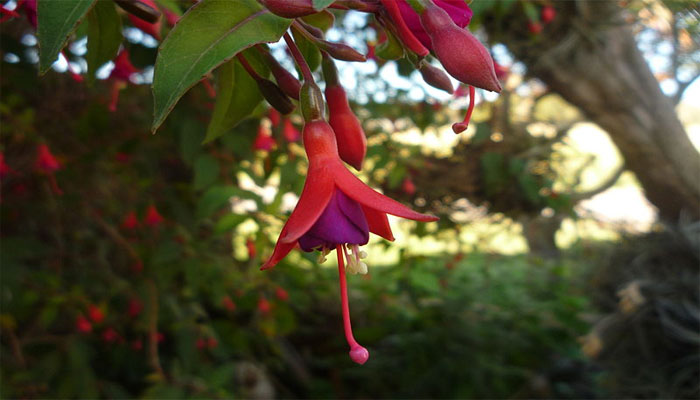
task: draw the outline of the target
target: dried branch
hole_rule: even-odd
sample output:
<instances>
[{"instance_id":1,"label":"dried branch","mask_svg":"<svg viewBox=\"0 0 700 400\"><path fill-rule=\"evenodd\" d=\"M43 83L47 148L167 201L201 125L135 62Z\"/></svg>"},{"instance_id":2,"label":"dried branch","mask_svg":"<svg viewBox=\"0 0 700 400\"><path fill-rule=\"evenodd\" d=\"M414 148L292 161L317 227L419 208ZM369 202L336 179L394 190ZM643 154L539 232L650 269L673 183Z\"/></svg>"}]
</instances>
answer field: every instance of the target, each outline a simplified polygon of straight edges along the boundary
<instances>
[{"instance_id":1,"label":"dried branch","mask_svg":"<svg viewBox=\"0 0 700 400\"><path fill-rule=\"evenodd\" d=\"M575 203L592 197L605 191L613 186L619 179L622 174L626 171L626 167L624 162L610 177L594 189L585 192L575 193L571 195L572 202Z\"/></svg>"}]
</instances>

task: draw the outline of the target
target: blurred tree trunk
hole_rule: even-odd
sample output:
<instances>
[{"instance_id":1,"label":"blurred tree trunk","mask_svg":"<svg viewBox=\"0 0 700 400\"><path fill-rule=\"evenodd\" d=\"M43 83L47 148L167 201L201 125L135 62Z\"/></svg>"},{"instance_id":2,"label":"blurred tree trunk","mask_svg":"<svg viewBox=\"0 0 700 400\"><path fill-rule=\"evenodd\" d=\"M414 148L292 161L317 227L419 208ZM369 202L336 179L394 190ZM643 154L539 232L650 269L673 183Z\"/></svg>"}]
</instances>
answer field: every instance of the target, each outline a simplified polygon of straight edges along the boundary
<instances>
[{"instance_id":1,"label":"blurred tree trunk","mask_svg":"<svg viewBox=\"0 0 700 400\"><path fill-rule=\"evenodd\" d=\"M700 217L700 155L690 141L676 114L673 104L662 92L648 65L638 49L630 24L624 21L623 12L615 1L568 1L555 3L557 17L537 38L528 37L524 12L515 9L506 17L485 19L485 26L492 41L504 43L515 56L527 65L529 75L541 79L553 91L580 109L591 120L606 130L624 157L627 167L636 174L648 198L658 209L662 219L675 223L684 212L694 219Z\"/></svg>"}]
</instances>

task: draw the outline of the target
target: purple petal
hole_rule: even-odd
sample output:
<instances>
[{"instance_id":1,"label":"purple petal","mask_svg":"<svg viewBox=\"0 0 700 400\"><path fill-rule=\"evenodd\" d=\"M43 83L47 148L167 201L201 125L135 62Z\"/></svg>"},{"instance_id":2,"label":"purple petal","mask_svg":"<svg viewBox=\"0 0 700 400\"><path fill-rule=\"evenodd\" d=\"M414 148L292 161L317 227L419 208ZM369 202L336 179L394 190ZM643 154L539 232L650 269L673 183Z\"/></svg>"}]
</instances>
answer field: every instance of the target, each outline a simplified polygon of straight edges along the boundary
<instances>
[{"instance_id":1,"label":"purple petal","mask_svg":"<svg viewBox=\"0 0 700 400\"><path fill-rule=\"evenodd\" d=\"M303 235L298 239L301 249L308 252L320 246L332 248L339 244L367 244L369 237L369 231L368 224L360 204L346 196L346 195L336 188L331 199L322 214L313 226Z\"/></svg>"},{"instance_id":2,"label":"purple petal","mask_svg":"<svg viewBox=\"0 0 700 400\"><path fill-rule=\"evenodd\" d=\"M472 11L464 0L433 0L434 4L440 7L446 11L454 22L461 28L467 27L473 15ZM405 0L400 0L398 4L403 18L409 28L423 45L432 50L431 40L422 26L418 15Z\"/></svg>"}]
</instances>

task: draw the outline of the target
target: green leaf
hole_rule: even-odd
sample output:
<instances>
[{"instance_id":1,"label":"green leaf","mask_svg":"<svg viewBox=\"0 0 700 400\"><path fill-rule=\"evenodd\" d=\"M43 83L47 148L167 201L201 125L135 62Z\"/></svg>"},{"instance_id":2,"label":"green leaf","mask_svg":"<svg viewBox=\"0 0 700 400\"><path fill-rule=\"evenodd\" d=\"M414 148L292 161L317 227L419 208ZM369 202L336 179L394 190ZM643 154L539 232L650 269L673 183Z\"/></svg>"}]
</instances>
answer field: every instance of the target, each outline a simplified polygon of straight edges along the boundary
<instances>
[{"instance_id":1,"label":"green leaf","mask_svg":"<svg viewBox=\"0 0 700 400\"><path fill-rule=\"evenodd\" d=\"M209 142L221 136L248 116L263 99L258 89L255 81L236 60L230 60L220 67L218 71L219 82L217 92L217 98L211 120L208 127L204 143Z\"/></svg>"},{"instance_id":2,"label":"green leaf","mask_svg":"<svg viewBox=\"0 0 700 400\"><path fill-rule=\"evenodd\" d=\"M73 32L81 20L92 7L96 0L63 0L59 1L51 0L38 0L37 8L38 28L38 38L40 53L39 70L42 75L50 68L57 58L59 53L63 48L69 37Z\"/></svg>"},{"instance_id":3,"label":"green leaf","mask_svg":"<svg viewBox=\"0 0 700 400\"><path fill-rule=\"evenodd\" d=\"M159 127L182 95L206 74L229 59L242 50L259 43L277 41L290 25L291 20L275 16L262 6L255 0L237 0L234 5L230 0L203 0L196 4L184 15L162 43L155 65L153 86L154 102L154 121L152 127L153 132Z\"/></svg>"},{"instance_id":4,"label":"green leaf","mask_svg":"<svg viewBox=\"0 0 700 400\"><path fill-rule=\"evenodd\" d=\"M121 19L118 14L114 3L110 1L98 1L93 8L88 14L88 34L87 53L86 58L88 66L87 82L94 82L97 69L104 64L116 57L120 45L123 39Z\"/></svg>"},{"instance_id":5,"label":"green leaf","mask_svg":"<svg viewBox=\"0 0 700 400\"><path fill-rule=\"evenodd\" d=\"M312 0L312 2L313 8L320 11L326 8L336 0Z\"/></svg>"},{"instance_id":6,"label":"green leaf","mask_svg":"<svg viewBox=\"0 0 700 400\"><path fill-rule=\"evenodd\" d=\"M243 190L234 186L214 186L207 190L200 199L197 206L197 216L200 218L206 218L225 205L228 204L230 197L237 196L243 198L253 199L260 204L261 202L259 197L252 193Z\"/></svg>"},{"instance_id":7,"label":"green leaf","mask_svg":"<svg viewBox=\"0 0 700 400\"><path fill-rule=\"evenodd\" d=\"M205 188L216 182L219 174L219 163L215 158L209 155L202 155L195 160L194 167L194 190L200 190Z\"/></svg>"},{"instance_id":8,"label":"green leaf","mask_svg":"<svg viewBox=\"0 0 700 400\"><path fill-rule=\"evenodd\" d=\"M302 55L307 62L311 71L317 70L321 63L322 58L321 53L317 46L305 37L293 30L292 32L294 40ZM301 73L298 75L301 76Z\"/></svg>"}]
</instances>

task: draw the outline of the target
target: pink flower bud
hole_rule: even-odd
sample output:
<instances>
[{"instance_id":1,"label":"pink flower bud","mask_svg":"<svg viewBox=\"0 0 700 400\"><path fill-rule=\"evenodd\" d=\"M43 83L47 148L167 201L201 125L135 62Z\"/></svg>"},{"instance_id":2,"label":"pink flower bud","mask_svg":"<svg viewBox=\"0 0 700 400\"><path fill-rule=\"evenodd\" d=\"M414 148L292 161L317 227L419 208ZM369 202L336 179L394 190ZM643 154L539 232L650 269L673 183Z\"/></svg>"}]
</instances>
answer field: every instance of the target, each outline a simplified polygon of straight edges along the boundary
<instances>
[{"instance_id":1,"label":"pink flower bud","mask_svg":"<svg viewBox=\"0 0 700 400\"><path fill-rule=\"evenodd\" d=\"M338 151L341 159L352 166L358 171L362 169L362 164L366 155L367 145L366 137L359 120L352 111L349 105L346 94L342 86L329 86L325 88L325 93L329 111L329 122L336 136Z\"/></svg>"},{"instance_id":2,"label":"pink flower bud","mask_svg":"<svg viewBox=\"0 0 700 400\"><path fill-rule=\"evenodd\" d=\"M202 350L206 348L206 340L203 338L197 338L195 345L197 349Z\"/></svg>"},{"instance_id":3,"label":"pink flower bud","mask_svg":"<svg viewBox=\"0 0 700 400\"><path fill-rule=\"evenodd\" d=\"M267 299L263 297L260 297L260 298L257 305L258 311L262 313L263 314L268 314L271 310L271 305Z\"/></svg>"},{"instance_id":4,"label":"pink flower bud","mask_svg":"<svg viewBox=\"0 0 700 400\"><path fill-rule=\"evenodd\" d=\"M416 187L415 185L409 177L405 178L402 184L402 188L403 192L407 194L412 196L416 191Z\"/></svg>"},{"instance_id":5,"label":"pink flower bud","mask_svg":"<svg viewBox=\"0 0 700 400\"><path fill-rule=\"evenodd\" d=\"M232 312L235 310L236 306L235 304L229 296L224 296L221 302L223 307L228 311Z\"/></svg>"},{"instance_id":6,"label":"pink flower bud","mask_svg":"<svg viewBox=\"0 0 700 400\"><path fill-rule=\"evenodd\" d=\"M286 18L295 18L313 14L314 14L318 11L313 8L312 0L259 0L269 11L276 15Z\"/></svg>"},{"instance_id":7,"label":"pink flower bud","mask_svg":"<svg viewBox=\"0 0 700 400\"><path fill-rule=\"evenodd\" d=\"M112 343L116 342L119 338L119 335L113 328L109 327L102 333L102 340L106 343Z\"/></svg>"},{"instance_id":8,"label":"pink flower bud","mask_svg":"<svg viewBox=\"0 0 700 400\"><path fill-rule=\"evenodd\" d=\"M420 16L421 23L431 39L433 50L435 54L449 74L466 84L492 91L500 92L501 87L495 74L492 58L487 50L468 30L459 28L452 20L447 12L436 6L428 6Z\"/></svg>"},{"instance_id":9,"label":"pink flower bud","mask_svg":"<svg viewBox=\"0 0 700 400\"><path fill-rule=\"evenodd\" d=\"M218 340L213 337L209 337L207 340L207 347L210 349L216 348L218 345Z\"/></svg>"},{"instance_id":10,"label":"pink flower bud","mask_svg":"<svg viewBox=\"0 0 700 400\"><path fill-rule=\"evenodd\" d=\"M445 72L438 68L437 68L426 62L421 62L420 66L419 71L425 82L432 86L436 88L447 92L451 94L454 93L454 88L451 81L449 77Z\"/></svg>"},{"instance_id":11,"label":"pink flower bud","mask_svg":"<svg viewBox=\"0 0 700 400\"><path fill-rule=\"evenodd\" d=\"M542 32L543 28L541 24L539 22L535 21L528 21L527 27L529 32L534 35L538 35Z\"/></svg>"}]
</instances>

